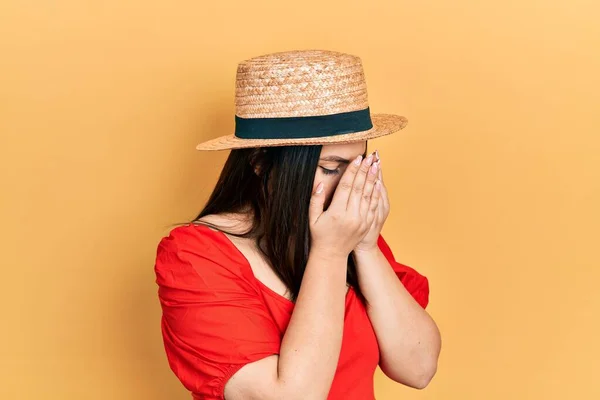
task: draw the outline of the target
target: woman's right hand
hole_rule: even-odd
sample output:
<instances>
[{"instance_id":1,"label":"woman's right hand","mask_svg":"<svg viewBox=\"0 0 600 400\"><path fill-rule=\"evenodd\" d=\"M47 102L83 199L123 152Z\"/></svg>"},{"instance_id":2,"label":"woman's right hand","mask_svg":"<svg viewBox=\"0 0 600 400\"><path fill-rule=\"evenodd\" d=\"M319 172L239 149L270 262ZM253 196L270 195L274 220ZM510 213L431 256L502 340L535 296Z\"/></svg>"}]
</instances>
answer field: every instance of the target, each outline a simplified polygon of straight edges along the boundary
<instances>
[{"instance_id":1,"label":"woman's right hand","mask_svg":"<svg viewBox=\"0 0 600 400\"><path fill-rule=\"evenodd\" d=\"M325 197L322 181L313 192L309 210L309 221L311 236L311 250L316 249L327 254L346 257L364 237L367 233L376 216L379 200L381 194L380 183L376 183L378 175L378 164L373 165L373 156L371 155L364 160L359 156L347 167L337 187L330 205L327 210L323 212Z\"/></svg>"}]
</instances>

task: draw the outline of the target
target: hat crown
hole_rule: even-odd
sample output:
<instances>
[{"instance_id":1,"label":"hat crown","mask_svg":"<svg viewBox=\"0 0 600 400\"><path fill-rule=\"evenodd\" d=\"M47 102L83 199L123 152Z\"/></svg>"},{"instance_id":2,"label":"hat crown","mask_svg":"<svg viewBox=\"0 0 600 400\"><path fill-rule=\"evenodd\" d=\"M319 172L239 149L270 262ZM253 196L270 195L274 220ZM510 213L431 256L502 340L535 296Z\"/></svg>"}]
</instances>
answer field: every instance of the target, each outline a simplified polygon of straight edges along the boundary
<instances>
[{"instance_id":1,"label":"hat crown","mask_svg":"<svg viewBox=\"0 0 600 400\"><path fill-rule=\"evenodd\" d=\"M237 116L243 118L265 118L298 117L328 115L363 110L369 108L366 84L362 63L359 57L344 53L322 50L303 50L267 54L240 62L237 69L235 103Z\"/></svg>"}]
</instances>

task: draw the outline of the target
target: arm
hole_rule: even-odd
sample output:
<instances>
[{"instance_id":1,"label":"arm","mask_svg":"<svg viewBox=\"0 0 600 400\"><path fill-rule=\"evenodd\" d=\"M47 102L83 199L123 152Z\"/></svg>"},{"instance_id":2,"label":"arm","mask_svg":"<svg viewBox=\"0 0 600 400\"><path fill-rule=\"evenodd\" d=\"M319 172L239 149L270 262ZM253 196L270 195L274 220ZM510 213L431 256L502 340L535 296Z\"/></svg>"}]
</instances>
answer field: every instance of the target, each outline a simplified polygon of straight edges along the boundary
<instances>
[{"instance_id":1,"label":"arm","mask_svg":"<svg viewBox=\"0 0 600 400\"><path fill-rule=\"evenodd\" d=\"M274 320L254 280L249 279L248 266L231 256L231 247L224 235L218 234L207 228L189 226L176 228L159 243L155 268L162 310L161 329L166 352L170 367L185 387L200 398L221 399L326 399L335 371L342 338L347 256L311 249L296 305L284 336Z\"/></svg>"},{"instance_id":2,"label":"arm","mask_svg":"<svg viewBox=\"0 0 600 400\"><path fill-rule=\"evenodd\" d=\"M271 356L242 367L228 382L225 387L226 400L271 399L326 399L337 365L342 339L346 285L346 258L327 255L316 252L311 252L295 307L289 324L283 339L279 356Z\"/></svg>"},{"instance_id":3,"label":"arm","mask_svg":"<svg viewBox=\"0 0 600 400\"><path fill-rule=\"evenodd\" d=\"M323 399L327 398L337 365L341 347L345 307L347 261L348 255L369 229L375 219L381 194L379 190L373 190L376 174L367 174L373 158L362 161L360 155L356 161L350 164L342 177L327 211L323 211L325 199L322 182L318 185L311 200L309 216L311 237L311 250L294 311L282 343L279 357L275 357L243 367L226 385L226 400L267 399Z\"/></svg>"},{"instance_id":4,"label":"arm","mask_svg":"<svg viewBox=\"0 0 600 400\"><path fill-rule=\"evenodd\" d=\"M390 250L380 234L382 227L390 212L390 203L383 177L381 159L377 156L378 175L381 182L381 193L378 214L370 230L354 250L353 255L357 270L359 285L368 303L367 312L376 334L380 350L380 367L385 374L395 381L416 388L424 388L430 381L436 372L441 343L440 333L435 323L424 309L428 299L419 298L421 306L407 290L390 264L395 262Z\"/></svg>"},{"instance_id":5,"label":"arm","mask_svg":"<svg viewBox=\"0 0 600 400\"><path fill-rule=\"evenodd\" d=\"M357 268L357 272L360 288L368 302L367 311L376 334L380 350L380 367L385 374L395 381L419 389L424 388L434 376L441 347L441 340L439 330L431 317L414 299L401 282L385 256L379 248L366 251L357 251L353 253Z\"/></svg>"}]
</instances>

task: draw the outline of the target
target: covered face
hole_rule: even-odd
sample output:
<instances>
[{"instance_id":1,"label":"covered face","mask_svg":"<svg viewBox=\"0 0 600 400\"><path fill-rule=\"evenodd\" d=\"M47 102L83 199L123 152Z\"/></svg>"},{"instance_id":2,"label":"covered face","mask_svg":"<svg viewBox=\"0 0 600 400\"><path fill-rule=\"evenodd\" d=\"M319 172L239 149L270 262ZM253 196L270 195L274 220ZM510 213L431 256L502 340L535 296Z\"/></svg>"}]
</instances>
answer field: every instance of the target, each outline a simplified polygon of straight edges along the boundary
<instances>
[{"instance_id":1,"label":"covered face","mask_svg":"<svg viewBox=\"0 0 600 400\"><path fill-rule=\"evenodd\" d=\"M356 143L323 145L320 155L313 185L313 190L315 190L317 185L323 181L326 197L326 207L330 203L336 188L341 178L349 164L359 155L365 156L367 145L367 141L354 142Z\"/></svg>"}]
</instances>

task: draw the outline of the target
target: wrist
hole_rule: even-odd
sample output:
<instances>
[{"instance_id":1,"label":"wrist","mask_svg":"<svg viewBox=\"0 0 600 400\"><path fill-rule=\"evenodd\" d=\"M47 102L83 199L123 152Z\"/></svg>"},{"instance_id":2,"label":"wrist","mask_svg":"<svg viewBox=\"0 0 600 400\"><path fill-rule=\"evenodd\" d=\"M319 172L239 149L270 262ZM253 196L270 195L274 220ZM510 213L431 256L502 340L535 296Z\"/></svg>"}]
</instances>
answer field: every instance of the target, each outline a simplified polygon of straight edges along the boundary
<instances>
[{"instance_id":1,"label":"wrist","mask_svg":"<svg viewBox=\"0 0 600 400\"><path fill-rule=\"evenodd\" d=\"M309 254L309 258L316 258L323 261L332 262L343 262L346 266L349 253L346 254L334 251L330 249L321 248L317 247L311 247Z\"/></svg>"},{"instance_id":2,"label":"wrist","mask_svg":"<svg viewBox=\"0 0 600 400\"><path fill-rule=\"evenodd\" d=\"M353 250L353 256L358 259L369 258L379 257L380 254L382 254L380 248L376 245L372 246L366 247L358 247Z\"/></svg>"}]
</instances>

